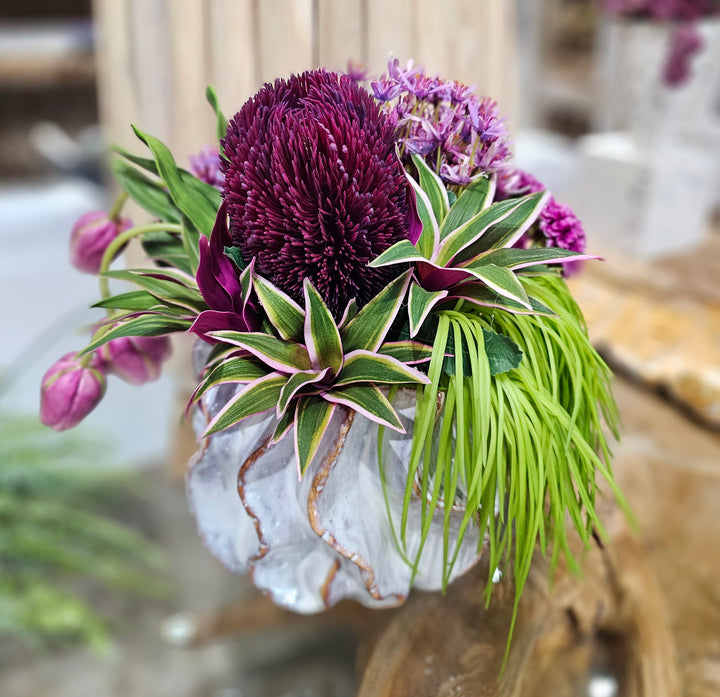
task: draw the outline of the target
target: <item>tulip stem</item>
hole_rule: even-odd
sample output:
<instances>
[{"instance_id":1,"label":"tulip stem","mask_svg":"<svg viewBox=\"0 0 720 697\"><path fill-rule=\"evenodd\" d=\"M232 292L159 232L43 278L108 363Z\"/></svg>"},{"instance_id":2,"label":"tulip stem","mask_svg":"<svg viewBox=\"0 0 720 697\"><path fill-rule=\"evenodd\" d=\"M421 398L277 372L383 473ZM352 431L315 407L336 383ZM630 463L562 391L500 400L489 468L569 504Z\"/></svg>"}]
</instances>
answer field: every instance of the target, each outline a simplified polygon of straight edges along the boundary
<instances>
[{"instance_id":1,"label":"tulip stem","mask_svg":"<svg viewBox=\"0 0 720 697\"><path fill-rule=\"evenodd\" d=\"M116 254L132 239L148 233L157 232L170 232L181 233L182 229L180 225L162 222L138 226L129 229L117 236L108 246L103 255L99 271L99 278L100 290L102 299L107 299L110 295L108 278L103 275L107 272Z\"/></svg>"},{"instance_id":2,"label":"tulip stem","mask_svg":"<svg viewBox=\"0 0 720 697\"><path fill-rule=\"evenodd\" d=\"M128 199L128 194L122 190L116 199L108 213L108 218L113 221L117 222L119 218L123 208Z\"/></svg>"}]
</instances>

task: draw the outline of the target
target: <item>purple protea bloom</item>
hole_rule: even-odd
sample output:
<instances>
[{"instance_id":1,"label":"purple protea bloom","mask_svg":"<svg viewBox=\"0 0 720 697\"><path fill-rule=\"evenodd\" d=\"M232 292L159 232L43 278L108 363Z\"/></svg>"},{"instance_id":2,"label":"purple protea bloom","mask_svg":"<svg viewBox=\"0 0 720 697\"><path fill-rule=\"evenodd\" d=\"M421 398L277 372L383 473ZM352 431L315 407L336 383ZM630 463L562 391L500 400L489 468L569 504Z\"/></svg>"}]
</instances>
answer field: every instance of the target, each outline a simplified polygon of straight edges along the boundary
<instances>
[{"instance_id":1,"label":"purple protea bloom","mask_svg":"<svg viewBox=\"0 0 720 697\"><path fill-rule=\"evenodd\" d=\"M314 70L266 85L231 119L223 146L224 197L227 207L233 244L241 249L244 260L255 259L255 270L299 302L303 302L303 281L309 279L338 319L352 297L360 307L377 294L398 272L367 268L368 263L393 244L414 234L413 208L403 168L396 155L393 123L383 114L371 96L348 77L323 70Z\"/></svg>"},{"instance_id":2,"label":"purple protea bloom","mask_svg":"<svg viewBox=\"0 0 720 697\"><path fill-rule=\"evenodd\" d=\"M189 156L190 166L192 173L202 181L218 189L222 189L224 181L224 175L220 168L220 152L216 147L210 146L204 146L197 154Z\"/></svg>"}]
</instances>

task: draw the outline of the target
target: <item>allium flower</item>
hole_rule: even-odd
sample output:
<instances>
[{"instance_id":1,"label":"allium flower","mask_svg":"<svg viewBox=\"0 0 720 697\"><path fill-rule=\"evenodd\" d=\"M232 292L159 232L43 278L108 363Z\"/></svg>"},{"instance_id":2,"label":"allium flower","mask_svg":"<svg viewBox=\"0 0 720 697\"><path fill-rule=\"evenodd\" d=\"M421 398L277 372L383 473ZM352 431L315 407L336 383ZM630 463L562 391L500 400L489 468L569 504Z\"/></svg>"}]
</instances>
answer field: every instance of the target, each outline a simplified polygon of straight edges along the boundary
<instances>
[{"instance_id":1,"label":"allium flower","mask_svg":"<svg viewBox=\"0 0 720 697\"><path fill-rule=\"evenodd\" d=\"M156 337L123 337L112 340L102 346L98 351L99 364L105 373L115 375L127 382L134 385L141 385L159 378L161 373L162 365L171 355L172 349L169 338L165 335Z\"/></svg>"},{"instance_id":2,"label":"allium flower","mask_svg":"<svg viewBox=\"0 0 720 697\"><path fill-rule=\"evenodd\" d=\"M100 402L106 389L106 379L96 355L91 357L87 365L83 365L83 360L78 357L76 353L68 353L49 368L42 379L41 390L40 421L58 432L72 428L82 421Z\"/></svg>"},{"instance_id":3,"label":"allium flower","mask_svg":"<svg viewBox=\"0 0 720 697\"><path fill-rule=\"evenodd\" d=\"M319 69L267 84L231 119L223 146L222 169L226 177L223 193L227 206L233 243L241 249L245 261L255 258L255 270L299 302L303 302L303 281L309 279L338 319L352 297L362 307L396 276L398 272L367 268L368 263L393 244L415 234L410 188L396 155L393 123L381 112L372 97L349 78Z\"/></svg>"},{"instance_id":4,"label":"allium flower","mask_svg":"<svg viewBox=\"0 0 720 697\"><path fill-rule=\"evenodd\" d=\"M70 260L72 265L79 270L88 273L95 274L99 272L102 259L106 250L119 234L132 227L132 222L126 218L109 219L108 214L104 211L97 210L88 212L81 216L72 227L70 242ZM118 249L116 256L120 254L123 249Z\"/></svg>"},{"instance_id":5,"label":"allium flower","mask_svg":"<svg viewBox=\"0 0 720 697\"><path fill-rule=\"evenodd\" d=\"M218 189L222 189L224 181L224 176L220 168L220 152L216 147L210 146L204 146L197 154L189 156L190 166L192 173L202 181Z\"/></svg>"},{"instance_id":6,"label":"allium flower","mask_svg":"<svg viewBox=\"0 0 720 697\"><path fill-rule=\"evenodd\" d=\"M422 67L415 67L411 61L403 69L396 58L388 64L388 72L370 85L375 98L383 104L383 110L397 123L397 137L402 147L403 161L408 164L412 154L420 154L447 184L467 184L478 174L495 172L504 164L510 155L508 134L503 121L498 114L496 103L490 99L475 97L472 88L455 81L447 81L427 75Z\"/></svg>"}]
</instances>

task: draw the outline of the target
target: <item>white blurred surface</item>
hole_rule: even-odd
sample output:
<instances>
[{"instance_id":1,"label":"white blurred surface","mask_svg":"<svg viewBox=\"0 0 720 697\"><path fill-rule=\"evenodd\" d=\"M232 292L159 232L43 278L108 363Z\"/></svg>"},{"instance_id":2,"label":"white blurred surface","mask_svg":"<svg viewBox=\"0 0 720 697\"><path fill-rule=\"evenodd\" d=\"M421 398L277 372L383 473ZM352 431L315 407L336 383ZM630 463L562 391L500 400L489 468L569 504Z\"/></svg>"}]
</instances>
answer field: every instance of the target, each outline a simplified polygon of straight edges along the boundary
<instances>
[{"instance_id":1,"label":"white blurred surface","mask_svg":"<svg viewBox=\"0 0 720 697\"><path fill-rule=\"evenodd\" d=\"M0 347L0 410L26 414L38 413L39 387L44 371L62 354L83 348L89 338L88 331L77 331L103 318L102 312L87 307L99 298L97 278L73 270L68 261L68 242L71 225L86 210L108 207L101 190L87 181L76 179L58 179L42 182L0 187L0 296L3 311ZM158 381L138 388L126 384L114 377L109 377L107 395L93 413L75 430L90 435L100 434L108 440L107 463L137 466L164 458L168 448L174 385L170 377L165 376Z\"/></svg>"}]
</instances>

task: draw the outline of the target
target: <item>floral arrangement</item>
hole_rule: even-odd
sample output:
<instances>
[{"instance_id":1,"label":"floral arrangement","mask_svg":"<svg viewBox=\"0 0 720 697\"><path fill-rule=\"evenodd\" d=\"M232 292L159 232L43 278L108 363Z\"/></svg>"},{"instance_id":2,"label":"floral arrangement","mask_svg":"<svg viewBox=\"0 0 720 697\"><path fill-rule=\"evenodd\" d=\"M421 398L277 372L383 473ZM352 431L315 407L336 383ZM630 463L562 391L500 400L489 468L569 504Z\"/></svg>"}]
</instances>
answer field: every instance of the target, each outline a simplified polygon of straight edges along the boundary
<instances>
[{"instance_id":1,"label":"floral arrangement","mask_svg":"<svg viewBox=\"0 0 720 697\"><path fill-rule=\"evenodd\" d=\"M704 39L697 26L697 22L702 18L720 14L720 2L716 0L601 0L601 6L605 11L614 16L676 23L671 33L662 74L663 83L671 87L678 87L686 83L690 79L692 72L692 59L704 48Z\"/></svg>"},{"instance_id":2,"label":"floral arrangement","mask_svg":"<svg viewBox=\"0 0 720 697\"><path fill-rule=\"evenodd\" d=\"M621 498L612 477L604 427L616 433L617 419L607 368L588 341L583 318L563 278L589 259L582 224L529 173L512 168L507 130L493 101L476 97L470 87L391 61L387 73L364 90L357 76L314 70L266 85L227 123L210 88L207 96L216 113L219 145L191 159L192 172L178 166L165 144L135 128L148 153L142 157L118 148L113 171L123 193L110 215L87 214L72 231L72 258L79 268L99 273L102 299L94 305L108 312L84 351L63 358L49 370L42 384L42 421L60 430L74 425L100 401L109 373L136 383L154 378L168 354L167 336L188 331L198 337L194 357L198 383L189 407L201 446L188 471L188 495L206 545L233 571L251 572L255 583L282 605L303 612L318 611L348 596L375 607L401 603L412 586L441 589L488 552L493 581L511 566L519 597L536 546L570 558L565 519L569 519L586 545L602 528L595 505L598 473ZM131 239L138 239L153 265L141 269L109 270L113 260ZM155 221L134 228L119 213L127 196L147 211ZM110 281L134 283L135 289L111 294Z\"/></svg>"}]
</instances>

